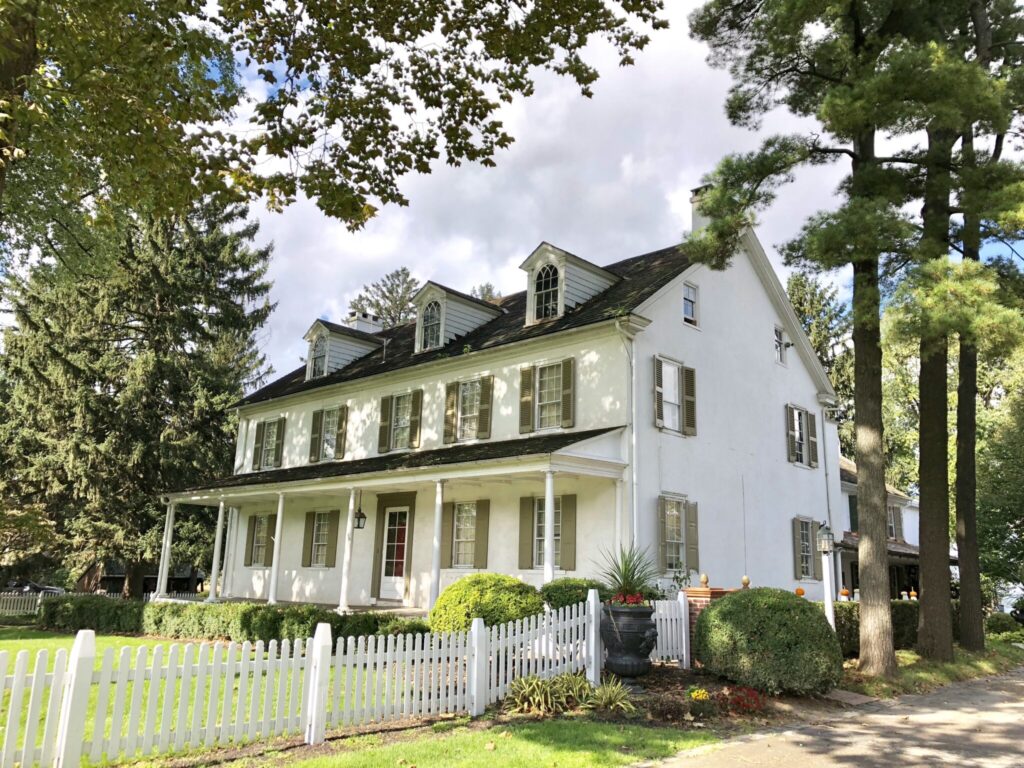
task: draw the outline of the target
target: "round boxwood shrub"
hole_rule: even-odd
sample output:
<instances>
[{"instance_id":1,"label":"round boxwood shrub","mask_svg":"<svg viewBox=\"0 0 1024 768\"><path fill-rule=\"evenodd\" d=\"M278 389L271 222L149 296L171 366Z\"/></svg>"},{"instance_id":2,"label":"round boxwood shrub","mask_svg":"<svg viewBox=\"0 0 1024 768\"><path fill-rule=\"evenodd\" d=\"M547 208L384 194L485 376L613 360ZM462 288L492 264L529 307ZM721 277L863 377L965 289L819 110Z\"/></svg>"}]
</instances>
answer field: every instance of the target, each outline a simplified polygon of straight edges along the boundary
<instances>
[{"instance_id":1,"label":"round boxwood shrub","mask_svg":"<svg viewBox=\"0 0 1024 768\"><path fill-rule=\"evenodd\" d=\"M1005 613L997 612L988 616L985 622L985 629L986 633L991 634L1009 632L1013 632L1022 627L1011 615Z\"/></svg>"},{"instance_id":2,"label":"round boxwood shrub","mask_svg":"<svg viewBox=\"0 0 1024 768\"><path fill-rule=\"evenodd\" d=\"M542 586L540 591L543 599L552 610L585 602L590 589L598 589L602 602L611 598L610 590L600 581L592 579L564 577L553 580Z\"/></svg>"},{"instance_id":3,"label":"round boxwood shrub","mask_svg":"<svg viewBox=\"0 0 1024 768\"><path fill-rule=\"evenodd\" d=\"M473 618L482 617L487 627L507 622L543 612L544 601L537 589L510 576L498 574L473 574L460 579L445 589L430 612L429 623L433 631L460 631L469 629Z\"/></svg>"},{"instance_id":4,"label":"round boxwood shrub","mask_svg":"<svg viewBox=\"0 0 1024 768\"><path fill-rule=\"evenodd\" d=\"M787 692L799 694L827 692L838 683L842 672L842 657L839 642L821 610L813 603L786 591L769 587L736 591L711 603L698 617L694 639L694 654L706 670L741 685L745 685L773 694Z\"/></svg>"}]
</instances>

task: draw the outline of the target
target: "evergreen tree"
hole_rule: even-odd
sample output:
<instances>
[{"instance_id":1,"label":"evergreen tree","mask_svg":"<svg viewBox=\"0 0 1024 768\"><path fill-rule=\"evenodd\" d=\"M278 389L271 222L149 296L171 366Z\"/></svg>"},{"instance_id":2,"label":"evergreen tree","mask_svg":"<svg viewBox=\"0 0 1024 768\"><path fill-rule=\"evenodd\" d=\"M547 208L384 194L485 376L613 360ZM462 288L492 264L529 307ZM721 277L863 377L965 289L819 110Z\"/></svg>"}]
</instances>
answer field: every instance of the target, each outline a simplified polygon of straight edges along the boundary
<instances>
[{"instance_id":1,"label":"evergreen tree","mask_svg":"<svg viewBox=\"0 0 1024 768\"><path fill-rule=\"evenodd\" d=\"M42 261L20 278L10 277L5 289L14 311L15 325L5 331L2 367L10 389L1 404L0 444L8 464L5 505L18 509L39 508L54 525L78 571L104 559L122 561L127 567L126 594L139 595L146 564L158 558L163 510L158 494L232 472L236 426L227 407L261 379L267 370L254 336L271 312L265 275L270 249L251 247L258 225L247 221L245 208L204 203L185 216L157 217L143 213L120 213L114 225L88 239L74 231L56 230ZM209 510L203 510L194 529L208 528ZM72 271L67 261L90 267L88 272Z\"/></svg>"},{"instance_id":2,"label":"evergreen tree","mask_svg":"<svg viewBox=\"0 0 1024 768\"><path fill-rule=\"evenodd\" d=\"M402 267L387 274L379 280L363 287L362 292L351 302L351 308L359 312L366 312L379 317L386 329L409 322L415 318L415 308L412 303L412 298L419 289L419 283L412 277L408 267Z\"/></svg>"},{"instance_id":3,"label":"evergreen tree","mask_svg":"<svg viewBox=\"0 0 1024 768\"><path fill-rule=\"evenodd\" d=\"M501 292L497 290L491 282L486 282L473 287L470 292L471 296L491 303L495 303L502 298Z\"/></svg>"}]
</instances>

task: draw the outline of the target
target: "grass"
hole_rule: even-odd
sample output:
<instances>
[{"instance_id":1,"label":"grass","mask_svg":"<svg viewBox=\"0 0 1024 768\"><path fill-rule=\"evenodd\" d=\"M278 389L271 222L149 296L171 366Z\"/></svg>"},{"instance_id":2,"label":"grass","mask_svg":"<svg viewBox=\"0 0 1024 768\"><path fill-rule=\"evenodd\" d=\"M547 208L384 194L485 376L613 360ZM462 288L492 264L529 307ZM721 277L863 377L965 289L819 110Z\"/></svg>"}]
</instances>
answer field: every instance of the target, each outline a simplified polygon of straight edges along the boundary
<instances>
[{"instance_id":1,"label":"grass","mask_svg":"<svg viewBox=\"0 0 1024 768\"><path fill-rule=\"evenodd\" d=\"M26 650L30 653L30 669L37 651L44 649L50 651L48 667L52 670L55 654L61 648L66 649L69 654L75 638L74 633L53 632L24 626L0 626L0 652L6 651L10 652L9 665L13 665L14 658L19 651ZM157 639L153 638L96 634L97 657L101 658L107 648L113 648L116 652L123 647L137 648L141 646L154 647L158 645L166 646L176 641Z\"/></svg>"},{"instance_id":2,"label":"grass","mask_svg":"<svg viewBox=\"0 0 1024 768\"><path fill-rule=\"evenodd\" d=\"M936 662L925 660L915 652L906 650L896 651L898 670L895 679L889 680L862 675L852 666L846 667L840 687L845 689L880 698L889 698L908 693L923 693L954 682L968 680L1002 673L1024 664L1024 650L1007 643L989 640L985 652L977 653L955 647L955 658L953 662Z\"/></svg>"}]
</instances>

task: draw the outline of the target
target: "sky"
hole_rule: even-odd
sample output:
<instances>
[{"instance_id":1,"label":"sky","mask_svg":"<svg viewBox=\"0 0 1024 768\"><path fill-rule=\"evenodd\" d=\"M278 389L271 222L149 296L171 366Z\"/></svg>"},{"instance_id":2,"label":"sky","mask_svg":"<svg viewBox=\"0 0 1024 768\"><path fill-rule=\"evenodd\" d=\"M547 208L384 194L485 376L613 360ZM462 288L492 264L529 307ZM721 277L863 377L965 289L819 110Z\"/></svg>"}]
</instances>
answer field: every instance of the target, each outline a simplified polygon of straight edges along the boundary
<instances>
[{"instance_id":1,"label":"sky","mask_svg":"<svg viewBox=\"0 0 1024 768\"><path fill-rule=\"evenodd\" d=\"M421 281L430 279L466 292L477 283L492 282L504 295L525 289L525 275L517 266L544 240L601 266L679 242L690 227L690 191L724 154L754 149L765 135L797 129L802 122L784 113L770 115L758 133L730 126L723 112L730 76L707 65L705 47L689 39L685 17L697 2L669 2L670 29L653 33L650 45L636 56L636 66L620 68L611 47L593 46L590 59L602 74L589 100L569 81L541 73L534 96L504 108L501 116L517 141L496 156L497 168L438 165L432 174L405 177L401 185L410 205L384 208L364 229L354 234L303 198L279 214L253 206L261 225L258 244L273 243L271 300L278 304L261 336L262 349L278 375L296 368L308 349L302 336L317 317L340 321L363 286L404 265ZM795 235L809 214L837 205L836 187L844 172L843 164L803 170L760 218L758 233L783 281L787 273L774 249ZM831 278L845 298L849 292L849 276L839 272Z\"/></svg>"}]
</instances>

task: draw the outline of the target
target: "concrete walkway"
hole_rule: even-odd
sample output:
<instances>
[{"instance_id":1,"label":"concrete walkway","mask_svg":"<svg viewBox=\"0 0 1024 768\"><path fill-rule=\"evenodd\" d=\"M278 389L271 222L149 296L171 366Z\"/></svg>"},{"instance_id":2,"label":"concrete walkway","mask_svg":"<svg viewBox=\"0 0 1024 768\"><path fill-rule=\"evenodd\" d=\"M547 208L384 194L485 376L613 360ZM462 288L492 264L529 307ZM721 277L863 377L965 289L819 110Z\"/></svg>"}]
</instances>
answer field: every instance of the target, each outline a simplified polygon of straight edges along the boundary
<instances>
[{"instance_id":1,"label":"concrete walkway","mask_svg":"<svg viewBox=\"0 0 1024 768\"><path fill-rule=\"evenodd\" d=\"M831 722L733 740L709 752L684 753L661 764L665 768L771 768L789 766L800 768L878 768L950 765L983 768L1021 768L1024 764L1024 667L1008 674L948 686L928 694L904 696L895 701L874 703L858 708L838 711Z\"/></svg>"}]
</instances>

